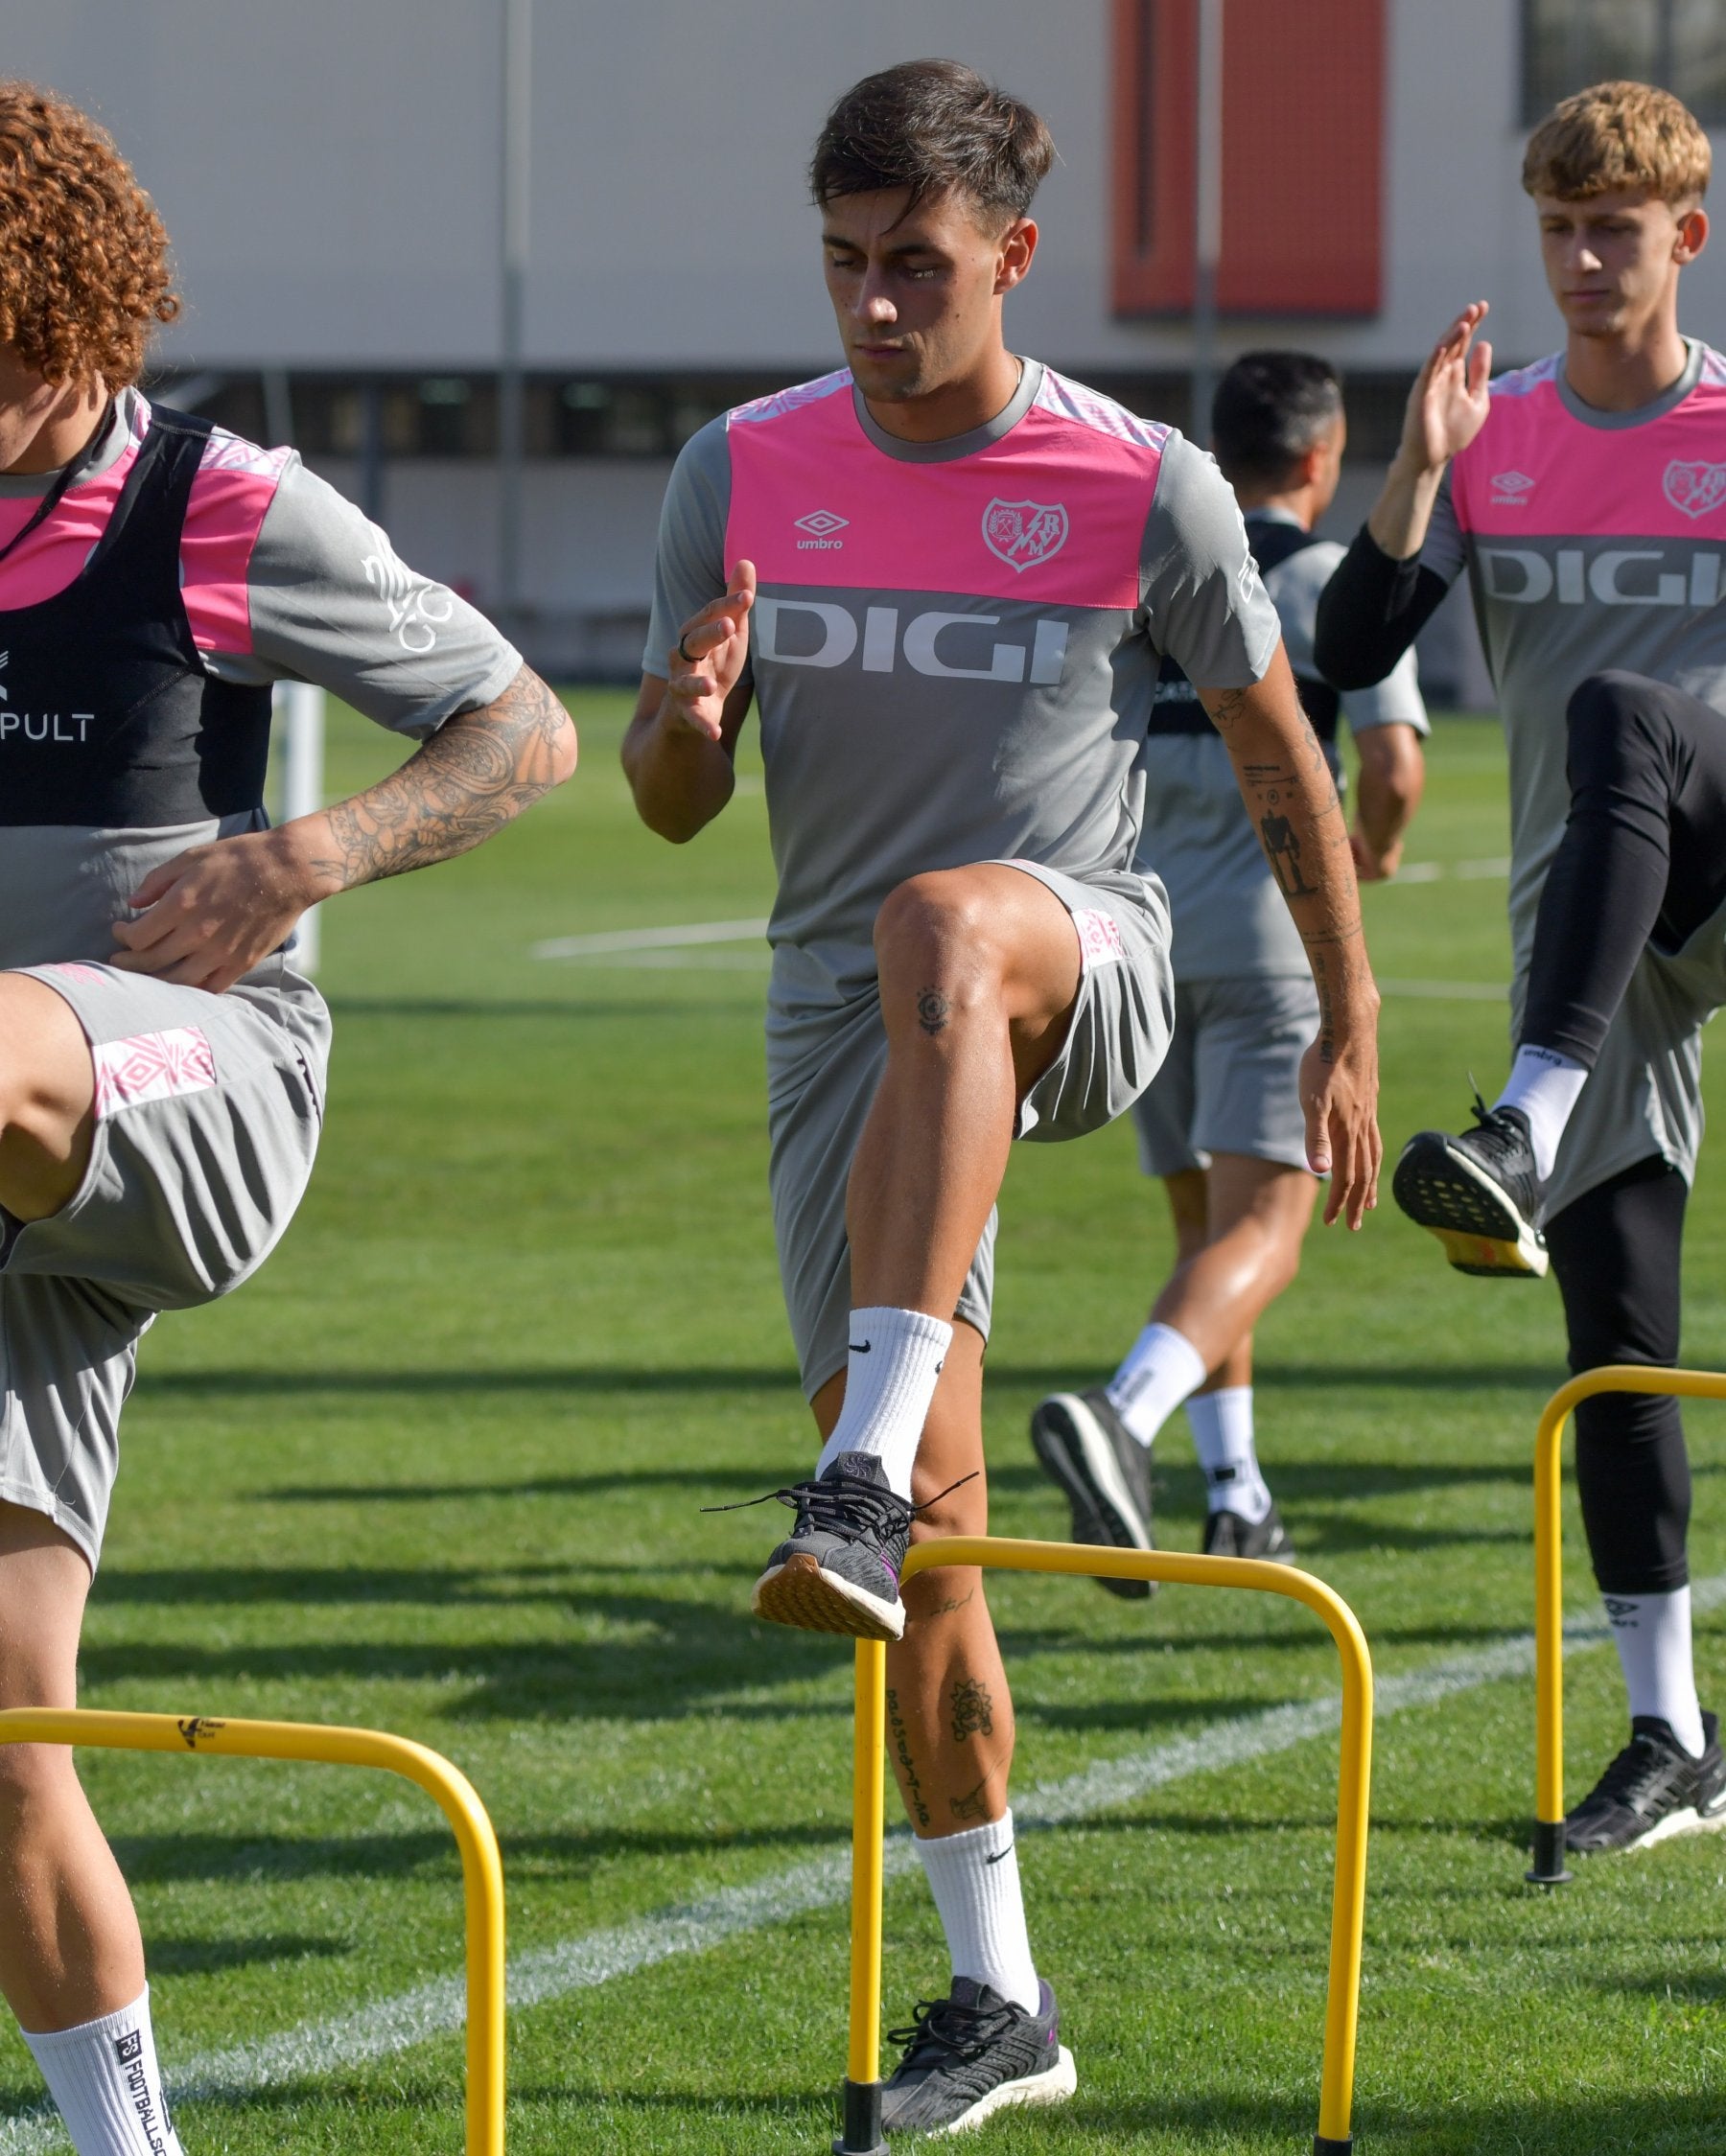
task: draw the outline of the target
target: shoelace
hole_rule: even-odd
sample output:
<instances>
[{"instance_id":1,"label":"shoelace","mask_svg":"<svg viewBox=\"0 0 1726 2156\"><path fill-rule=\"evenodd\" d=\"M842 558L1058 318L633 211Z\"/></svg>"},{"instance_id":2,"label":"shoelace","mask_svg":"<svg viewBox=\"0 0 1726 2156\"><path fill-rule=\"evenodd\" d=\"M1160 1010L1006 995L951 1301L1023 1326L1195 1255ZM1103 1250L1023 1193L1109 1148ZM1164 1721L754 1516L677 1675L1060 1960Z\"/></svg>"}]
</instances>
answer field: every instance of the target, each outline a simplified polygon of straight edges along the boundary
<instances>
[{"instance_id":1,"label":"shoelace","mask_svg":"<svg viewBox=\"0 0 1726 2156\"><path fill-rule=\"evenodd\" d=\"M921 2050L939 2050L968 2063L979 2057L1009 2027L1019 2010L1008 2004L992 2009L970 2008L947 1997L937 2001L919 2001L914 2007L914 2021L910 2026L887 2030L888 2042L900 2046L907 2063Z\"/></svg>"},{"instance_id":2,"label":"shoelace","mask_svg":"<svg viewBox=\"0 0 1726 2156\"><path fill-rule=\"evenodd\" d=\"M1636 1808L1636 1801L1669 1784L1676 1767L1688 1762L1676 1762L1653 1738L1638 1733L1608 1766L1592 1795L1594 1798L1608 1798Z\"/></svg>"},{"instance_id":3,"label":"shoelace","mask_svg":"<svg viewBox=\"0 0 1726 2156\"><path fill-rule=\"evenodd\" d=\"M826 1529L851 1522L860 1511L867 1524L878 1533L895 1528L924 1512L952 1491L976 1478L980 1471L972 1471L920 1505L912 1505L890 1490L840 1476L831 1482L813 1479L798 1485L778 1488L750 1500L700 1508L703 1513L719 1513L777 1500L796 1510L806 1511L812 1525Z\"/></svg>"}]
</instances>

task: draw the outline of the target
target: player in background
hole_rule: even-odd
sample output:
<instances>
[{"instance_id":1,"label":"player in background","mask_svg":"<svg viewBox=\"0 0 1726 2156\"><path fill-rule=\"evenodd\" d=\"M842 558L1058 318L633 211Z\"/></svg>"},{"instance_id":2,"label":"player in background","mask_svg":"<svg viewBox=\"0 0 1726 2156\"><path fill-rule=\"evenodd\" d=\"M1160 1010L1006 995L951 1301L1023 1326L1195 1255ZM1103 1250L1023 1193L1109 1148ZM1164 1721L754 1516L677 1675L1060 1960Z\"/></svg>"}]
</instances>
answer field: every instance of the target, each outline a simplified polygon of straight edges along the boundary
<instances>
[{"instance_id":1,"label":"player in background","mask_svg":"<svg viewBox=\"0 0 1726 2156\"><path fill-rule=\"evenodd\" d=\"M562 707L487 621L396 559L384 534L283 450L269 452L150 403L135 386L151 331L175 313L161 222L108 138L70 104L15 81L0 88L0 1704L71 1707L81 1626L116 1472L119 1421L140 1338L159 1311L211 1301L257 1268L287 1226L311 1171L324 1098L330 1015L292 962L294 922L311 903L477 846L574 768L575 739ZM138 1921L65 1748L0 1747L0 1982L81 2156L176 2156L181 2144L162 2098ZM262 806L273 680L313 680L422 746L393 776L337 806L269 830Z\"/></svg>"},{"instance_id":2,"label":"player in background","mask_svg":"<svg viewBox=\"0 0 1726 2156\"><path fill-rule=\"evenodd\" d=\"M1644 84L1608 81L1563 102L1529 139L1522 176L1536 208L1546 276L1568 333L1562 353L1489 383L1490 347L1474 342L1486 307L1465 308L1420 373L1386 488L1321 602L1317 659L1333 680L1358 685L1382 674L1466 567L1497 686L1509 750L1514 1059L1506 1088L1465 1135L1423 1132L1403 1152L1394 1192L1460 1270L1508 1276L1557 1272L1574 1372L1610 1363L1673 1364L1679 1350L1682 1227L1702 1128L1699 1028L1726 997L1726 611L1719 603L1726 546L1726 359L1678 331L1679 277L1705 246L1709 139L1676 98ZM1567 1822L1575 1853L1626 1848L1726 1813L1726 1756L1695 1693L1686 1547L1691 1486L1678 1402L1615 1394L1576 1410L1576 1477L1590 1550L1628 1686L1631 1738Z\"/></svg>"},{"instance_id":3,"label":"player in background","mask_svg":"<svg viewBox=\"0 0 1726 2156\"><path fill-rule=\"evenodd\" d=\"M1293 1548L1260 1468L1254 1443L1252 1329L1264 1309L1294 1280L1316 1188L1307 1161L1298 1065L1319 1024L1312 976L1283 898L1292 865L1246 817L1227 751L1177 661L1163 658L1145 753L1146 810L1137 865L1167 888L1174 936L1176 1024L1172 1052L1133 1107L1143 1172L1163 1178L1177 1236L1177 1268L1152 1305L1150 1319L1107 1385L1044 1399L1030 1426L1038 1459L1071 1502L1073 1539L1126 1547L1153 1547L1150 1450L1162 1423L1183 1401L1207 1491L1205 1553L1292 1560ZM1341 698L1312 665L1317 599L1344 548L1312 534L1336 494L1346 433L1341 381L1325 359L1295 351L1246 354L1220 381L1211 414L1212 450L1243 510L1249 547L1277 614L1301 699L1341 793L1337 718L1346 715L1361 761L1352 845L1359 877L1374 881L1394 874L1424 781L1426 718L1411 649L1383 684ZM1148 1582L1100 1581L1117 1595L1144 1598Z\"/></svg>"},{"instance_id":4,"label":"player in background","mask_svg":"<svg viewBox=\"0 0 1726 2156\"><path fill-rule=\"evenodd\" d=\"M752 701L758 707L778 889L767 1032L772 1199L781 1267L804 1382L823 1443L812 1476L780 1493L796 1516L755 1587L754 1610L773 1621L887 1639L893 1760L953 1959L950 1996L921 2006L884 2104L891 2128L939 2130L1071 2092L1073 2070L1029 1947L1007 1794L1012 1707L979 1574L945 1569L898 1591L909 1538L987 1529L980 1401L996 1195L1014 1136L1064 1140L1109 1121L1148 1083L1168 1044L1172 999L1163 893L1132 866L1145 780L1137 766L1162 653L1181 661L1227 742L1254 813L1287 816L1307 872L1291 904L1319 981L1323 1031L1302 1068L1310 1158L1335 1170L1329 1210L1358 1225L1374 1191L1375 993L1365 960L1345 828L1224 481L1189 444L1005 346L1002 303L1031 268L1038 236L1027 211L1054 150L1038 115L955 62L929 59L869 77L837 102L810 169L828 285L848 369L738 408L695 435L678 461L662 520L652 633L623 759L642 819L669 840L690 840L731 798L735 745Z\"/></svg>"}]
</instances>

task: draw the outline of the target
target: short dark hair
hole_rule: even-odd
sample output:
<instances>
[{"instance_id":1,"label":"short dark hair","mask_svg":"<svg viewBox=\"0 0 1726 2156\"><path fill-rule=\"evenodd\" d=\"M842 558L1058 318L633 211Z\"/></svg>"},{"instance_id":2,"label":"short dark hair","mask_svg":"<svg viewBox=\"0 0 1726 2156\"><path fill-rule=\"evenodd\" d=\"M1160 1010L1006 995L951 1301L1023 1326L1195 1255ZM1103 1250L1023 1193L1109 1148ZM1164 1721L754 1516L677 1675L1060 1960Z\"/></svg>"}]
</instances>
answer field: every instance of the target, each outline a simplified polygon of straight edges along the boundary
<instances>
[{"instance_id":1,"label":"short dark hair","mask_svg":"<svg viewBox=\"0 0 1726 2156\"><path fill-rule=\"evenodd\" d=\"M1214 396L1211 414L1212 442L1221 469L1229 481L1276 481L1327 432L1343 411L1341 379L1329 362L1315 355L1291 351L1264 351L1245 354L1226 370Z\"/></svg>"},{"instance_id":2,"label":"short dark hair","mask_svg":"<svg viewBox=\"0 0 1726 2156\"><path fill-rule=\"evenodd\" d=\"M1025 215L1056 154L1046 124L1029 106L992 85L970 67L947 58L907 61L866 78L843 94L830 110L812 152L808 177L813 198L821 207L842 196L908 188L911 209L936 194L964 193L982 213L999 215L1004 225Z\"/></svg>"}]
</instances>

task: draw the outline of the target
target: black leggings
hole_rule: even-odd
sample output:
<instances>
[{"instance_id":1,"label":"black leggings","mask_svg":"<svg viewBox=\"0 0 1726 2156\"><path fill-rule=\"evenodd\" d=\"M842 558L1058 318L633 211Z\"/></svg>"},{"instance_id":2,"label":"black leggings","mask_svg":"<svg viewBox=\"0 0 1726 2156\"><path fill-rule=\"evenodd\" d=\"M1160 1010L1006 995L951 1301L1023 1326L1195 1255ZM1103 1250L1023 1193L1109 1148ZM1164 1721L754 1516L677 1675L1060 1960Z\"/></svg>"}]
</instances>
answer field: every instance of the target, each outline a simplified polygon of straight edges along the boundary
<instances>
[{"instance_id":1,"label":"black leggings","mask_svg":"<svg viewBox=\"0 0 1726 2156\"><path fill-rule=\"evenodd\" d=\"M1658 1157L1645 1160L1588 1192L1550 1219L1544 1229L1563 1296L1573 1374L1609 1363L1675 1364L1679 1346L1681 1250L1688 1185L1678 1171ZM1649 1395L1602 1395L1582 1403L1575 1413L1577 1489L1597 1581L1603 1593L1627 1595L1669 1591L1688 1583L1686 1542L1691 1506L1691 1477L1678 1400Z\"/></svg>"},{"instance_id":2,"label":"black leggings","mask_svg":"<svg viewBox=\"0 0 1726 2156\"><path fill-rule=\"evenodd\" d=\"M1636 674L1613 671L1588 677L1574 691L1566 709L1571 812L1541 899L1521 1041L1556 1050L1591 1070L1644 946L1674 953L1726 900L1726 717L1678 688Z\"/></svg>"}]
</instances>

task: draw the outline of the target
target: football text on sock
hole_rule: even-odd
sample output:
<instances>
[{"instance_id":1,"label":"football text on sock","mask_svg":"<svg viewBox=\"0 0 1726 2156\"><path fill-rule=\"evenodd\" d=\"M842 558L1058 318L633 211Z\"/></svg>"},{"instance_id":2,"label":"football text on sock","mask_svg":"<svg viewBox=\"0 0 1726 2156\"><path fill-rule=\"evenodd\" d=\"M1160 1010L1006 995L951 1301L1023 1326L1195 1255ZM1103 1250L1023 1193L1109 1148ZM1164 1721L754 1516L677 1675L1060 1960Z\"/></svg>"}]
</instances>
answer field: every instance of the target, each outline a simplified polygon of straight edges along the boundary
<instances>
[{"instance_id":1,"label":"football text on sock","mask_svg":"<svg viewBox=\"0 0 1726 2156\"><path fill-rule=\"evenodd\" d=\"M1209 1512L1229 1512L1254 1525L1264 1519L1271 1509L1271 1496L1261 1472L1254 1449L1253 1392L1249 1385L1194 1394L1185 1401L1185 1411L1192 1430L1196 1452L1206 1481Z\"/></svg>"},{"instance_id":2,"label":"football text on sock","mask_svg":"<svg viewBox=\"0 0 1726 2156\"><path fill-rule=\"evenodd\" d=\"M953 1975L986 1983L1001 1996L1035 2014L1039 2003L1039 1985L1029 1946L1011 1811L1000 1819L948 1837L914 1839L948 1944Z\"/></svg>"},{"instance_id":3,"label":"football text on sock","mask_svg":"<svg viewBox=\"0 0 1726 2156\"><path fill-rule=\"evenodd\" d=\"M1678 1743L1693 1757L1702 1754L1705 1741L1692 1664L1691 1588L1687 1587L1667 1592L1632 1596L1603 1593L1602 1597L1625 1680L1631 1716L1654 1717L1667 1722Z\"/></svg>"},{"instance_id":4,"label":"football text on sock","mask_svg":"<svg viewBox=\"0 0 1726 2156\"><path fill-rule=\"evenodd\" d=\"M1519 1108L1528 1119L1537 1175L1543 1184L1551 1177L1559 1142L1589 1074L1585 1068L1561 1053L1528 1043L1519 1047L1504 1090L1494 1104L1495 1108Z\"/></svg>"},{"instance_id":5,"label":"football text on sock","mask_svg":"<svg viewBox=\"0 0 1726 2156\"><path fill-rule=\"evenodd\" d=\"M63 2031L23 2032L80 2156L184 2156L165 2102L150 2014L148 1987L132 2005Z\"/></svg>"},{"instance_id":6,"label":"football text on sock","mask_svg":"<svg viewBox=\"0 0 1726 2156\"><path fill-rule=\"evenodd\" d=\"M851 1312L846 1391L840 1417L817 1462L818 1478L842 1453L857 1451L877 1457L890 1487L907 1501L911 1497L912 1471L931 1400L952 1337L952 1325L917 1311L878 1306Z\"/></svg>"},{"instance_id":7,"label":"football text on sock","mask_svg":"<svg viewBox=\"0 0 1726 2156\"><path fill-rule=\"evenodd\" d=\"M1148 1448L1165 1420L1207 1377L1204 1362L1190 1341L1175 1328L1154 1321L1144 1328L1106 1388L1108 1398L1131 1434Z\"/></svg>"}]
</instances>

